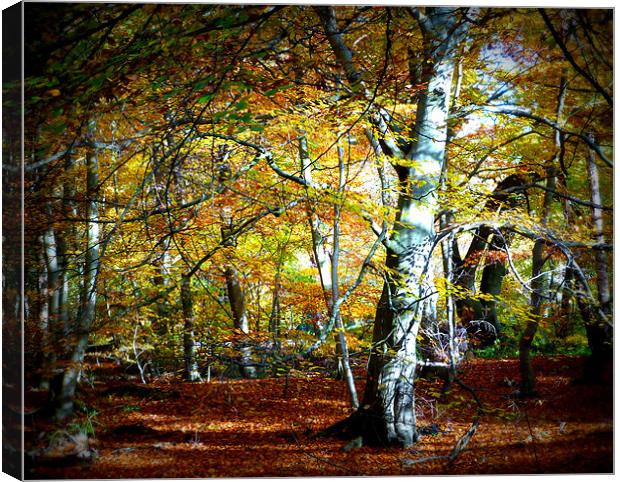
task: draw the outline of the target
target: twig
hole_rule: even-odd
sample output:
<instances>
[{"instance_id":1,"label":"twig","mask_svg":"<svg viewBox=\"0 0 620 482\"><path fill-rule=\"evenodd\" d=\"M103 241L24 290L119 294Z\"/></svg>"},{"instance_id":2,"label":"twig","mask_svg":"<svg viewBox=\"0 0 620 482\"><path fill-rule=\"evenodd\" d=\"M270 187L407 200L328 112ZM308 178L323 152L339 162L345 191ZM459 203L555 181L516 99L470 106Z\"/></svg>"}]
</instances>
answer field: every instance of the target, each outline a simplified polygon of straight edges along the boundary
<instances>
[{"instance_id":1,"label":"twig","mask_svg":"<svg viewBox=\"0 0 620 482\"><path fill-rule=\"evenodd\" d=\"M539 459L538 458L535 441L535 436L532 429L530 422L529 416L526 407L523 407L523 411L524 411L527 424L531 439L532 439L532 448L534 455L535 461L538 468L539 473L540 472L542 471Z\"/></svg>"},{"instance_id":2,"label":"twig","mask_svg":"<svg viewBox=\"0 0 620 482\"><path fill-rule=\"evenodd\" d=\"M459 378L455 378L454 382L462 388L471 394L478 406L478 410L476 415L473 420L471 425L467 432L458 440L449 457L449 461L448 465L450 466L466 448L468 444L473 437L479 425L481 416L483 413L483 405L478 395L475 390L464 383Z\"/></svg>"},{"instance_id":3,"label":"twig","mask_svg":"<svg viewBox=\"0 0 620 482\"><path fill-rule=\"evenodd\" d=\"M402 463L406 466L409 466L421 463L437 460L449 460L450 456L430 456L432 457L427 457L415 460L409 459L404 459Z\"/></svg>"},{"instance_id":4,"label":"twig","mask_svg":"<svg viewBox=\"0 0 620 482\"><path fill-rule=\"evenodd\" d=\"M344 471L350 474L355 473L351 469L345 466L335 463L331 461L314 455L310 453L302 452L303 454L316 460ZM294 441L298 445L300 445L300 442L294 430L292 428L290 432Z\"/></svg>"},{"instance_id":5,"label":"twig","mask_svg":"<svg viewBox=\"0 0 620 482\"><path fill-rule=\"evenodd\" d=\"M450 466L466 448L468 444L473 437L479 425L481 416L483 412L483 405L475 390L462 382L459 378L455 378L453 381L462 388L470 393L478 405L478 411L472 422L471 426L464 435L460 437L449 455L427 457L415 460L408 459L404 459L402 464L408 466L435 460L448 460L448 466Z\"/></svg>"}]
</instances>

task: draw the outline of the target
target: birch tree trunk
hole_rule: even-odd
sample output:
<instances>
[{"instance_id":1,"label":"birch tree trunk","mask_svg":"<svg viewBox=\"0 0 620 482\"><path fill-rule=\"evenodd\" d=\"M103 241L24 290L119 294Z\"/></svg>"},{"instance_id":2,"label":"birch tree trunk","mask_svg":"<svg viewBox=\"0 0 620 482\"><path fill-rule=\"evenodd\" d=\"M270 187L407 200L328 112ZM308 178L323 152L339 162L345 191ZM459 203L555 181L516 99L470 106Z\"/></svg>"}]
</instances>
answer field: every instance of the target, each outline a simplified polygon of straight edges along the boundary
<instances>
[{"instance_id":1,"label":"birch tree trunk","mask_svg":"<svg viewBox=\"0 0 620 482\"><path fill-rule=\"evenodd\" d=\"M599 302L603 311L607 314L611 313L611 297L608 270L608 258L606 252L599 250L595 250L594 254L596 265L596 280ZM588 178L590 187L591 199L592 204L598 206L602 205L598 167L595 161L595 156L591 149L588 152ZM603 212L601 208L593 207L591 215L595 233L595 243L605 244Z\"/></svg>"},{"instance_id":2,"label":"birch tree trunk","mask_svg":"<svg viewBox=\"0 0 620 482\"><path fill-rule=\"evenodd\" d=\"M41 336L40 340L41 346L41 375L39 383L39 388L43 390L49 391L52 376L53 362L53 353L54 353L50 328L50 308L49 285L49 275L45 251L45 236L41 235L40 238L41 249L39 255L39 260L40 266L38 280L39 302L39 327Z\"/></svg>"},{"instance_id":3,"label":"birch tree trunk","mask_svg":"<svg viewBox=\"0 0 620 482\"><path fill-rule=\"evenodd\" d=\"M54 227L50 225L42 237L44 258L46 263L48 307L46 332L49 334L48 340L49 344L48 348L49 352L48 364L49 372L43 376L48 377L50 382L53 377L57 358L62 352L59 341L61 332L59 328L59 307L62 300L61 291L59 284L60 278L54 231ZM53 388L49 383L49 388Z\"/></svg>"},{"instance_id":4,"label":"birch tree trunk","mask_svg":"<svg viewBox=\"0 0 620 482\"><path fill-rule=\"evenodd\" d=\"M343 150L340 144L337 147L338 151L339 167L339 183L338 192L339 198L334 205L333 242L331 269L332 290L331 299L332 312L336 311L335 325L337 333L337 337L339 352L339 369L341 376L346 382L352 407L357 409L359 405L357 390L355 385L354 376L350 364L348 346L344 326L340 312L340 306L336 304L340 296L339 287L339 277L338 273L340 253L340 227L341 209L346 181L345 173L344 154Z\"/></svg>"},{"instance_id":5,"label":"birch tree trunk","mask_svg":"<svg viewBox=\"0 0 620 482\"><path fill-rule=\"evenodd\" d=\"M307 191L308 201L307 206L308 222L310 227L314 259L317 267L324 298L329 311L331 314L331 304L332 278L329 253L326 246L327 240L327 236L325 235L326 227L319 217L316 210L315 201L310 199L309 193ZM309 156L306 137L303 134L299 139L299 152L302 177L306 183L311 184L313 181L311 160Z\"/></svg>"},{"instance_id":6,"label":"birch tree trunk","mask_svg":"<svg viewBox=\"0 0 620 482\"><path fill-rule=\"evenodd\" d=\"M341 208L337 201L334 205L333 244L331 258L326 246L327 238L324 232L326 228L318 215L314 201L310 199L308 189L306 189L308 200L308 218L311 234L313 252L329 317L333 314L336 301L339 297L339 282L338 271L340 248L340 216ZM347 342L344 327L338 306L335 316L336 337L336 353L338 360L336 378L346 380L352 406L356 409L359 404L358 397L350 365ZM299 140L299 151L302 176L307 185L313 185L311 162L308 151L306 137L302 135ZM344 163L342 147L338 144L339 172L339 186L337 191L340 196L344 193L345 183Z\"/></svg>"}]
</instances>

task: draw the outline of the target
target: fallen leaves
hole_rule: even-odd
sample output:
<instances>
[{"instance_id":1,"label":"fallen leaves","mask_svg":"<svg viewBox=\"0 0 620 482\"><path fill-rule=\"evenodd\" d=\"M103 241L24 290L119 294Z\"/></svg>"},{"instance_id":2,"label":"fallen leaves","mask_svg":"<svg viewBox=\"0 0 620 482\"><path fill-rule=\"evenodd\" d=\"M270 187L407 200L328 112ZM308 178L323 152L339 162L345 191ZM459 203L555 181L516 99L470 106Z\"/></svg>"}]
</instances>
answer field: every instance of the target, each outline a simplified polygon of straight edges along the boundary
<instances>
[{"instance_id":1,"label":"fallen leaves","mask_svg":"<svg viewBox=\"0 0 620 482\"><path fill-rule=\"evenodd\" d=\"M289 378L289 398L283 398L284 378L191 383L136 385L134 389L112 389L98 384L84 394L85 402L98 410L99 457L89 466L36 466L29 476L61 478L137 478L338 476L436 474L610 472L612 468L612 398L608 386L565 383L566 379L578 373L583 360L560 356L555 359L535 359L535 368L546 375L539 382L540 399L524 401L509 399L512 388L504 383L505 379L518 379L517 360L473 360L466 365L462 380L477 390L488 409L467 448L451 466L447 460L455 444L468 429L476 410L475 403L460 402L456 408L433 401L428 392L436 391L442 382L420 381L417 392L431 401L419 414L419 425L426 428L421 439L412 449L378 448L355 445L345 452L346 441L328 438L315 438L311 435L350 414L345 383L325 378ZM460 391L454 388L447 401L458 398ZM175 396L160 396L173 392Z\"/></svg>"}]
</instances>

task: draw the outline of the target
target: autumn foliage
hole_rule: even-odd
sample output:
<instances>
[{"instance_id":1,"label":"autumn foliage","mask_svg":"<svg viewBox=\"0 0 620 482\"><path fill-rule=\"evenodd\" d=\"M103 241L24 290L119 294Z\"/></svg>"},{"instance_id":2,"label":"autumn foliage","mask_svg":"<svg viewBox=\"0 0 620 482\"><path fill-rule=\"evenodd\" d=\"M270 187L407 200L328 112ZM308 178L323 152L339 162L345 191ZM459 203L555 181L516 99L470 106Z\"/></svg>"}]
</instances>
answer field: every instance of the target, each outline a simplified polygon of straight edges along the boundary
<instances>
[{"instance_id":1,"label":"autumn foliage","mask_svg":"<svg viewBox=\"0 0 620 482\"><path fill-rule=\"evenodd\" d=\"M11 435L26 430L27 476L61 478L116 478L596 472L611 472L611 371L613 348L613 10L572 9L162 4L30 4L25 5L24 156L10 131L5 135L4 198L8 206L24 205L24 260L6 246L19 242L19 228L5 209L3 328L7 358L24 346L24 388L16 364L4 366L15 392L26 391L26 425L11 417ZM12 107L18 82L6 84L5 111Z\"/></svg>"}]
</instances>

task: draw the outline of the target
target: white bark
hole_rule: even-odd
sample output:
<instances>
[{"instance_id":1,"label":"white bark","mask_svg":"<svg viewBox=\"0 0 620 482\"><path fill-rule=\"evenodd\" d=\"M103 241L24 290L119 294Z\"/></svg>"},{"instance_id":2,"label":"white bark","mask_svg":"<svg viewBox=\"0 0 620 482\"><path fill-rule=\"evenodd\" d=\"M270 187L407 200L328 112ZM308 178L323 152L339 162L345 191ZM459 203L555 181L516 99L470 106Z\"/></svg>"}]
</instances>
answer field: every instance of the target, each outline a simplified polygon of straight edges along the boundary
<instances>
[{"instance_id":1,"label":"white bark","mask_svg":"<svg viewBox=\"0 0 620 482\"><path fill-rule=\"evenodd\" d=\"M605 252L599 250L594 253L596 264L598 296L599 302L603 310L607 313L611 313L611 306L610 308L611 297L608 272L608 258ZM588 151L588 177L590 186L591 200L592 204L599 206L602 205L602 201L598 169L592 150ZM603 212L600 208L592 207L592 221L595 233L595 243L605 244Z\"/></svg>"},{"instance_id":2,"label":"white bark","mask_svg":"<svg viewBox=\"0 0 620 482\"><path fill-rule=\"evenodd\" d=\"M312 199L308 188L306 186L308 220L311 232L312 246L315 261L319 273L320 281L324 297L329 310L331 312L332 300L331 302L332 282L332 278L328 248L326 247L327 241L326 226L317 214L316 201ZM302 177L307 186L313 185L312 166L312 161L309 156L306 137L303 134L299 139L299 151Z\"/></svg>"},{"instance_id":3,"label":"white bark","mask_svg":"<svg viewBox=\"0 0 620 482\"><path fill-rule=\"evenodd\" d=\"M428 281L428 267L434 241L434 221L437 202L436 190L438 189L446 145L448 109L453 70L454 47L464 34L465 27L456 25L455 10L448 8L433 8L420 18L425 38L425 62L422 71L422 83L427 86L419 95L415 126L415 139L405 159L394 162L400 181L397 214L387 252L388 281L385 285L377 311L373 336L374 350L371 355L368 377L362 408L367 414L364 435L384 443L408 446L417 440L415 411L414 378L416 363L416 339L425 311L432 311L432 291ZM351 74L351 55L334 26L333 15L330 23L329 12L323 12L325 29L336 56L343 65L351 83L360 77ZM385 154L393 155L399 152L390 148L383 138L383 143L390 151ZM378 127L383 134L383 124Z\"/></svg>"}]
</instances>

